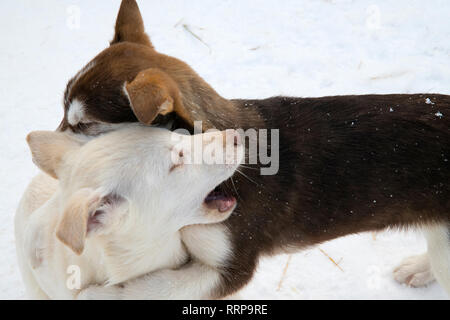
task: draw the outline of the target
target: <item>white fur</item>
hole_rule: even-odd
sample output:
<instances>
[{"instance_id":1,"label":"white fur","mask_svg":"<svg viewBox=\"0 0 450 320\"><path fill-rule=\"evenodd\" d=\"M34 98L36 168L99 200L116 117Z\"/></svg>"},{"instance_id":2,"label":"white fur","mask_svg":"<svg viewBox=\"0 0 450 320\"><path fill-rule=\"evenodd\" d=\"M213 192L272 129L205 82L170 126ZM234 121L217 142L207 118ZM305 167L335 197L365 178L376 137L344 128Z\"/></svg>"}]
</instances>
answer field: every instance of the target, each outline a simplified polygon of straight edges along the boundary
<instances>
[{"instance_id":1,"label":"white fur","mask_svg":"<svg viewBox=\"0 0 450 320\"><path fill-rule=\"evenodd\" d=\"M124 287L113 286L109 287L91 286L82 291L78 298L83 299L122 299L129 300L146 299L150 300L161 299L188 299L192 300L205 299L211 299L214 295L214 290L218 287L220 280L220 275L218 268L226 265L227 258L231 254L231 250L229 238L229 233L225 226L220 224L215 224L211 225L198 225L188 226L182 229L182 239L194 261L176 270L163 269L124 283ZM239 296L235 295L230 298L237 299Z\"/></svg>"},{"instance_id":2,"label":"white fur","mask_svg":"<svg viewBox=\"0 0 450 320\"><path fill-rule=\"evenodd\" d=\"M130 104L131 105L132 105L130 97L126 88L127 82L124 82L122 86L122 90L125 95L127 98Z\"/></svg>"},{"instance_id":3,"label":"white fur","mask_svg":"<svg viewBox=\"0 0 450 320\"><path fill-rule=\"evenodd\" d=\"M68 114L67 118L69 123L72 125L76 125L83 119L84 115L84 104L77 99L74 99L71 103L68 110Z\"/></svg>"},{"instance_id":4,"label":"white fur","mask_svg":"<svg viewBox=\"0 0 450 320\"><path fill-rule=\"evenodd\" d=\"M399 266L394 270L394 277L397 282L413 287L422 287L427 285L434 281L434 276L432 272L428 254L424 253L425 254L409 257L403 260Z\"/></svg>"},{"instance_id":5,"label":"white fur","mask_svg":"<svg viewBox=\"0 0 450 320\"><path fill-rule=\"evenodd\" d=\"M219 279L219 274L215 267L225 261L230 248L226 229L215 224L192 227L192 231L202 229L203 236L195 236L186 225L216 223L226 219L231 212L223 213L205 207L203 201L207 193L233 173L238 165L181 165L171 172L170 153L173 143L171 133L167 130L136 125L131 125L126 128L101 136L70 152L59 168L58 181L42 174L34 179L23 196L16 215L16 241L20 268L30 298L70 299L75 298L208 298ZM79 256L56 238L55 233L63 212L72 195L81 190L93 190L100 195L115 193L127 200L120 205L105 209L100 228L88 234L83 252ZM74 264L81 269L81 288L72 290L66 284L69 276L66 271ZM195 261L179 270L169 270L181 266L187 259L186 247L193 248ZM186 238L186 246L182 244L182 233ZM190 135L181 139L193 139ZM128 280L139 277L135 282ZM115 284L125 284L124 288ZM54 132L58 136L64 133Z\"/></svg>"},{"instance_id":6,"label":"white fur","mask_svg":"<svg viewBox=\"0 0 450 320\"><path fill-rule=\"evenodd\" d=\"M78 124L84 117L85 113L84 112L84 106L82 102L75 98L71 103L68 109L68 114L67 118L69 123L74 126ZM73 80L67 89L67 93L66 98L70 96L72 88L76 84L78 80L95 66L95 62L93 60L89 63L74 76ZM69 101L65 101L66 105Z\"/></svg>"},{"instance_id":7,"label":"white fur","mask_svg":"<svg viewBox=\"0 0 450 320\"><path fill-rule=\"evenodd\" d=\"M220 224L214 225L200 225L188 226L182 229L182 239L188 249L189 253L197 259L212 267L219 267L224 265L231 254L231 244L229 238L229 232L224 225Z\"/></svg>"},{"instance_id":8,"label":"white fur","mask_svg":"<svg viewBox=\"0 0 450 320\"><path fill-rule=\"evenodd\" d=\"M166 101L161 104L162 105L158 107L159 112L162 114L166 114L166 113L171 111L171 104L170 102L166 100Z\"/></svg>"},{"instance_id":9,"label":"white fur","mask_svg":"<svg viewBox=\"0 0 450 320\"><path fill-rule=\"evenodd\" d=\"M425 234L427 240L428 254L430 261L431 269L435 277L448 293L450 296L450 237L448 225L434 225L424 228Z\"/></svg>"},{"instance_id":10,"label":"white fur","mask_svg":"<svg viewBox=\"0 0 450 320\"><path fill-rule=\"evenodd\" d=\"M192 300L201 299L211 299L212 290L219 284L220 276L219 272L214 268L200 262L192 262L177 270L164 269L150 273L137 279L126 282L123 288L117 286L109 287L91 286L87 288L80 293L79 299L114 299L137 300L144 299L148 300L175 299L188 299Z\"/></svg>"},{"instance_id":11,"label":"white fur","mask_svg":"<svg viewBox=\"0 0 450 320\"><path fill-rule=\"evenodd\" d=\"M450 295L450 236L448 226L444 225L430 225L423 228L424 233L427 240L428 252L421 255L411 257L404 259L400 265L394 271L394 279L400 283L414 287L420 287L428 285L436 279Z\"/></svg>"}]
</instances>

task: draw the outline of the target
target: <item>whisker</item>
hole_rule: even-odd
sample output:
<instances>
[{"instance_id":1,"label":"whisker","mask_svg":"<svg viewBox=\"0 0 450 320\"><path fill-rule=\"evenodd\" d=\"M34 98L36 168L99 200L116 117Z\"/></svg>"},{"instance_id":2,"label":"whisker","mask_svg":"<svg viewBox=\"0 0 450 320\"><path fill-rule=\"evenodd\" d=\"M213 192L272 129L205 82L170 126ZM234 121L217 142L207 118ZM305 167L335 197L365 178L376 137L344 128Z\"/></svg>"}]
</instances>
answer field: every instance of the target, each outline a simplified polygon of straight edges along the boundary
<instances>
[{"instance_id":1,"label":"whisker","mask_svg":"<svg viewBox=\"0 0 450 320\"><path fill-rule=\"evenodd\" d=\"M236 171L246 178L251 182L252 182L257 186L259 186L259 184L250 178L245 174L238 169L236 169Z\"/></svg>"},{"instance_id":2,"label":"whisker","mask_svg":"<svg viewBox=\"0 0 450 320\"><path fill-rule=\"evenodd\" d=\"M238 167L240 167L253 170L259 170L259 168L246 166L245 165L241 165Z\"/></svg>"},{"instance_id":3,"label":"whisker","mask_svg":"<svg viewBox=\"0 0 450 320\"><path fill-rule=\"evenodd\" d=\"M239 194L236 187L235 186L234 182L232 177L230 177L233 187L238 198L242 200L242 199Z\"/></svg>"},{"instance_id":4,"label":"whisker","mask_svg":"<svg viewBox=\"0 0 450 320\"><path fill-rule=\"evenodd\" d=\"M228 196L233 195L233 193L231 189L232 189L232 185L231 187L229 182L231 178L227 179L229 180L224 181L224 182L226 186L226 190L224 190L225 194Z\"/></svg>"}]
</instances>

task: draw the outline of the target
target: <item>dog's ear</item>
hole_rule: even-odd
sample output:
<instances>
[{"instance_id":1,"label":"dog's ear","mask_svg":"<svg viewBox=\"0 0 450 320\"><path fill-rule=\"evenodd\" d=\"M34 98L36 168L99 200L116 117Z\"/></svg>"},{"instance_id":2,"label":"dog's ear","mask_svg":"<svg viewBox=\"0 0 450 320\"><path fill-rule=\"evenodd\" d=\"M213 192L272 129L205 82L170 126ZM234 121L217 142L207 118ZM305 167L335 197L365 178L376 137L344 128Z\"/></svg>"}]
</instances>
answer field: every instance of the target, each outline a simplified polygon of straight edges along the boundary
<instances>
[{"instance_id":1,"label":"dog's ear","mask_svg":"<svg viewBox=\"0 0 450 320\"><path fill-rule=\"evenodd\" d=\"M149 68L138 73L134 80L129 83L125 83L124 90L128 97L133 111L139 122L146 124L151 124L158 114L164 114L181 109L181 105L180 92L178 86L172 78L164 72L158 69L153 68Z\"/></svg>"},{"instance_id":2,"label":"dog's ear","mask_svg":"<svg viewBox=\"0 0 450 320\"><path fill-rule=\"evenodd\" d=\"M150 40L148 36L145 32L143 20L138 6L135 0L122 0L122 1L117 18L115 28L115 34L113 40L109 43L112 45L124 41L137 43L153 47Z\"/></svg>"},{"instance_id":3,"label":"dog's ear","mask_svg":"<svg viewBox=\"0 0 450 320\"><path fill-rule=\"evenodd\" d=\"M36 131L29 133L26 139L32 154L33 162L42 170L54 178L58 180L58 174L63 162L62 160L66 153L72 150L77 149L81 146L81 142L70 136L65 133L49 131Z\"/></svg>"},{"instance_id":4,"label":"dog's ear","mask_svg":"<svg viewBox=\"0 0 450 320\"><path fill-rule=\"evenodd\" d=\"M88 188L83 188L74 193L69 199L65 206L63 214L58 224L56 234L59 240L69 247L78 255L82 253L84 249L86 238L88 235L94 232L98 233L103 231L113 225L113 221L117 221L121 213L117 210L123 202L124 199L118 196L108 195L104 196L99 191Z\"/></svg>"},{"instance_id":5,"label":"dog's ear","mask_svg":"<svg viewBox=\"0 0 450 320\"><path fill-rule=\"evenodd\" d=\"M86 237L88 231L89 217L95 212L99 205L102 198L91 189L86 188L79 190L71 196L65 208L57 229L56 234L59 240L73 250L76 254L80 255L83 251Z\"/></svg>"}]
</instances>

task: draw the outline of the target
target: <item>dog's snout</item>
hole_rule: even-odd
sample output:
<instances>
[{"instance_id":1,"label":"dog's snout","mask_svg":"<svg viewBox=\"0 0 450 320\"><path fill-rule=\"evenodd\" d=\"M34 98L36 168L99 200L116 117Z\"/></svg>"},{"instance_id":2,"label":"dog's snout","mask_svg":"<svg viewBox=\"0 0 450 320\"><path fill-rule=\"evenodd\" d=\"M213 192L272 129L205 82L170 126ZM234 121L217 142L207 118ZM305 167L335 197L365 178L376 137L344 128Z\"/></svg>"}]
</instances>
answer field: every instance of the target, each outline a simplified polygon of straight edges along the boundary
<instances>
[{"instance_id":1,"label":"dog's snout","mask_svg":"<svg viewBox=\"0 0 450 320\"><path fill-rule=\"evenodd\" d=\"M241 137L238 131L233 129L228 129L221 132L223 141L223 145L225 148L228 147L239 147L242 143L241 141Z\"/></svg>"},{"instance_id":2,"label":"dog's snout","mask_svg":"<svg viewBox=\"0 0 450 320\"><path fill-rule=\"evenodd\" d=\"M222 141L224 147L232 146L237 147L242 145L242 141L241 136L237 130L231 129L226 129L228 130L211 132L204 135L203 141L205 145L207 145L211 143L217 143L221 141Z\"/></svg>"}]
</instances>

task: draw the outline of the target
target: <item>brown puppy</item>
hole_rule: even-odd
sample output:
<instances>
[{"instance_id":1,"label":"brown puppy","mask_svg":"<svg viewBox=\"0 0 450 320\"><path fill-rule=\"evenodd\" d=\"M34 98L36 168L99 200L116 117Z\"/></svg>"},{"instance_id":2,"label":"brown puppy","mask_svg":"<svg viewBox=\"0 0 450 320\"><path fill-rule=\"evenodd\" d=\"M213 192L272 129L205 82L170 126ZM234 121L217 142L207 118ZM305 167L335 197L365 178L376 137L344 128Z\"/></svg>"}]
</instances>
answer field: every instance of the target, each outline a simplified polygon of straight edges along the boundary
<instances>
[{"instance_id":1,"label":"brown puppy","mask_svg":"<svg viewBox=\"0 0 450 320\"><path fill-rule=\"evenodd\" d=\"M219 265L208 265L219 274L220 281L197 297L223 297L241 288L251 279L260 256L291 248L302 248L352 233L395 227L423 226L433 230L428 238L432 244L430 253L436 274L443 285L450 291L450 242L445 234L450 220L450 120L450 96L433 94L343 96L316 98L297 98L277 97L261 100L226 100L220 96L186 64L174 58L156 52L144 31L142 19L135 1L123 0L117 20L115 34L111 45L96 57L69 82L65 95L65 115L59 129L94 134L113 129L120 123L140 121L147 124L175 119L175 127L192 127L194 121L203 120L203 129L215 126L219 129L234 128L279 129L279 169L277 175L261 176L259 170L244 168L246 175L234 175L233 186L224 183L222 193L235 193L239 203L233 215L223 223L231 248L226 260ZM191 250L193 264L176 272L190 272L198 262L208 264L196 250Z\"/></svg>"},{"instance_id":2,"label":"brown puppy","mask_svg":"<svg viewBox=\"0 0 450 320\"><path fill-rule=\"evenodd\" d=\"M135 0L126 0L122 2L117 19L114 38L110 46L98 55L72 79L68 82L64 97L65 116L59 128L63 130L70 129L74 131L94 134L107 130L112 126L104 124L113 124L139 121L149 125L159 114L164 115L173 111L186 123L192 125L194 120L204 120L204 127L230 127L236 117L237 109L234 103L221 97L194 71L185 63L175 58L156 52L144 30L143 22Z\"/></svg>"}]
</instances>

